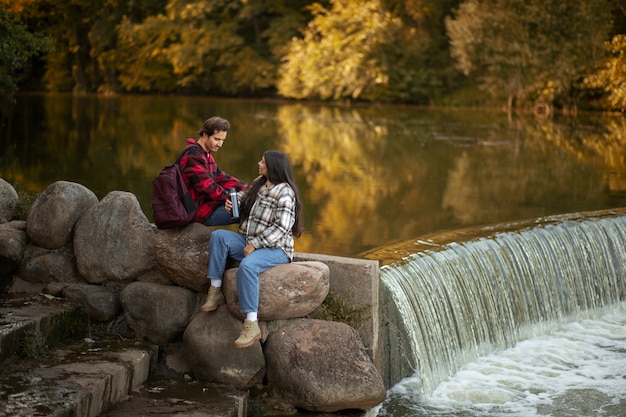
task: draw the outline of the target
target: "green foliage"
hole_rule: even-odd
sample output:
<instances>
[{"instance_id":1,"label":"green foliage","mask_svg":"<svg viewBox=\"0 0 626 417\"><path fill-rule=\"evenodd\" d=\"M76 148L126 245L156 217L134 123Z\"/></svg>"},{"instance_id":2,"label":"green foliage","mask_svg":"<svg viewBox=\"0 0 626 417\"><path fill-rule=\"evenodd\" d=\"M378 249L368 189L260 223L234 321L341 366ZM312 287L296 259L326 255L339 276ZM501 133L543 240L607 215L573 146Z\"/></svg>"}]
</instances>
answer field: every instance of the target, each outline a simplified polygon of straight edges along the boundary
<instances>
[{"instance_id":1,"label":"green foliage","mask_svg":"<svg viewBox=\"0 0 626 417\"><path fill-rule=\"evenodd\" d=\"M0 38L2 41L0 44L0 96L11 97L17 90L17 83L21 76L20 72L31 57L46 51L48 47L48 41L41 36L37 36L29 32L26 26L18 20L14 14L9 12L0 4Z\"/></svg>"},{"instance_id":2,"label":"green foliage","mask_svg":"<svg viewBox=\"0 0 626 417\"><path fill-rule=\"evenodd\" d=\"M591 2L584 0L575 0L564 2L560 0L465 0L457 10L454 18L446 18L446 25L451 42L451 54L456 59L457 67L467 75L477 77L483 89L496 99L508 99L510 107L514 100L518 106L532 105L540 103L551 105L559 101L567 103L572 91L573 83L584 75L590 64L599 58L602 43L611 28L611 4L608 0Z\"/></svg>"},{"instance_id":3,"label":"green foliage","mask_svg":"<svg viewBox=\"0 0 626 417\"><path fill-rule=\"evenodd\" d=\"M611 109L622 111L626 110L626 86L623 81L626 80L626 35L616 35L611 42L606 43L608 55L598 66L594 72L585 78L584 82L584 86L588 88L601 90L604 94L603 98L605 102L603 105Z\"/></svg>"},{"instance_id":4,"label":"green foliage","mask_svg":"<svg viewBox=\"0 0 626 417\"><path fill-rule=\"evenodd\" d=\"M230 94L250 93L273 88L276 78L276 69L285 41L295 35L304 16L300 10L304 2L250 0L245 2L172 0L167 4L166 13L152 16L137 24L125 19L119 27L120 47L125 59L119 61L120 80L126 91L179 91L223 93Z\"/></svg>"},{"instance_id":5,"label":"green foliage","mask_svg":"<svg viewBox=\"0 0 626 417\"><path fill-rule=\"evenodd\" d=\"M34 329L29 329L31 330L26 331L25 335L21 343L20 349L18 352L18 356L22 358L29 359L37 359L44 350L46 346L45 337L39 331Z\"/></svg>"},{"instance_id":6,"label":"green foliage","mask_svg":"<svg viewBox=\"0 0 626 417\"><path fill-rule=\"evenodd\" d=\"M315 319L340 322L347 324L356 329L360 327L367 311L370 306L364 306L360 308L353 307L348 305L344 297L340 294L330 291L322 305L315 310L311 315L311 318Z\"/></svg>"},{"instance_id":7,"label":"green foliage","mask_svg":"<svg viewBox=\"0 0 626 417\"><path fill-rule=\"evenodd\" d=\"M60 2L53 0L33 0L24 4L21 14L22 18L39 33L43 34L53 41L54 47L45 58L46 68L43 80L46 89L51 91L100 92L111 92L119 89L116 70L118 65L123 65L124 54L119 52L117 42L117 26L124 17L140 20L151 14L163 9L166 0L154 0L138 2L120 2L116 0L74 0L67 2Z\"/></svg>"},{"instance_id":8,"label":"green foliage","mask_svg":"<svg viewBox=\"0 0 626 417\"><path fill-rule=\"evenodd\" d=\"M88 316L82 309L76 308L72 310L64 312L61 316L56 316L46 325L46 334L37 329L30 329L26 331L20 345L20 350L16 353L19 357L27 359L38 359L47 348L70 343L87 332L92 331L88 324Z\"/></svg>"},{"instance_id":9,"label":"green foliage","mask_svg":"<svg viewBox=\"0 0 626 417\"><path fill-rule=\"evenodd\" d=\"M18 195L18 201L16 207L14 216L14 220L27 220L28 215L31 207L34 202L39 194L34 192L29 191L25 189L18 184L13 183L11 184L16 191Z\"/></svg>"}]
</instances>

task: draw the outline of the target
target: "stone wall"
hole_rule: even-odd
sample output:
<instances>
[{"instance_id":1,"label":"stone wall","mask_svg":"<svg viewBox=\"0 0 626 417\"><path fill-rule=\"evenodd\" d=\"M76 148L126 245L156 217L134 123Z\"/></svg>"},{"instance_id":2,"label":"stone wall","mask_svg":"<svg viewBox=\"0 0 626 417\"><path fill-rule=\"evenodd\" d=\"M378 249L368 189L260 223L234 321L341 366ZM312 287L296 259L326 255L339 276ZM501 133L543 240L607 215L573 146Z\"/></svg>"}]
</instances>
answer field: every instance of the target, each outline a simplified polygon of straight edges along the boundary
<instances>
[{"instance_id":1,"label":"stone wall","mask_svg":"<svg viewBox=\"0 0 626 417\"><path fill-rule=\"evenodd\" d=\"M261 286L278 278L295 282L304 275L321 283L310 287L319 294L313 298L291 290L287 305L318 298L320 304L328 291L339 295L352 307L364 312L362 321L353 327L337 323L309 319L305 316L317 306L313 305L298 309L297 317L288 314L263 322L263 342L243 353L232 351L231 341L226 347L215 343L216 337L206 339L204 335L238 333L240 324L236 314L222 306L214 315L197 312L209 287L206 276L208 242L212 229L196 223L174 230L159 230L145 217L134 194L115 190L99 201L92 192L79 184L62 181L52 184L35 200L26 222L11 220L17 197L11 186L0 178L0 256L3 266L0 272L0 288L8 292L42 292L70 299L82 306L93 320L103 322L121 322L137 336L156 343L180 358L196 351L193 361L187 360L181 367L220 383L232 369L215 369L215 357L226 363L230 358L233 364L251 363L240 367L240 374L250 373L250 377L229 382L242 389L262 382L265 373L280 387L291 404L313 411L335 411L347 408L369 408L385 397L385 386L379 375L381 364L379 342L378 261L296 252L292 273L282 271L278 276L269 270L262 274ZM294 355L306 363L307 387L288 393L296 381L288 381L290 373L282 373ZM303 339L317 354L308 357L308 348L291 351L285 347L301 344ZM272 360L262 358L271 345ZM300 391L308 392L306 399L298 397ZM341 374L348 376L340 381L333 381ZM286 329L297 334L286 338ZM206 353L208 344L214 352ZM262 306L258 315L262 321Z\"/></svg>"}]
</instances>

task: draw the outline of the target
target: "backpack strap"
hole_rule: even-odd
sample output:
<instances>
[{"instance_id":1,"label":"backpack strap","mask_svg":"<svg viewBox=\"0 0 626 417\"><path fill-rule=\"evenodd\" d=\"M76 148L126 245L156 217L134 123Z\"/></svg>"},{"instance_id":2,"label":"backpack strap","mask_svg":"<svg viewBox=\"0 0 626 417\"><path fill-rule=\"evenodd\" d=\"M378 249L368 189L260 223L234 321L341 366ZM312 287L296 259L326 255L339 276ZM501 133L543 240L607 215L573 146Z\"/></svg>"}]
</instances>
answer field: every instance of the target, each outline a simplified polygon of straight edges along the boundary
<instances>
[{"instance_id":1,"label":"backpack strap","mask_svg":"<svg viewBox=\"0 0 626 417\"><path fill-rule=\"evenodd\" d=\"M196 143L188 145L181 151L175 162L176 164L180 164L180 161L186 152L193 147L197 145L200 146Z\"/></svg>"}]
</instances>

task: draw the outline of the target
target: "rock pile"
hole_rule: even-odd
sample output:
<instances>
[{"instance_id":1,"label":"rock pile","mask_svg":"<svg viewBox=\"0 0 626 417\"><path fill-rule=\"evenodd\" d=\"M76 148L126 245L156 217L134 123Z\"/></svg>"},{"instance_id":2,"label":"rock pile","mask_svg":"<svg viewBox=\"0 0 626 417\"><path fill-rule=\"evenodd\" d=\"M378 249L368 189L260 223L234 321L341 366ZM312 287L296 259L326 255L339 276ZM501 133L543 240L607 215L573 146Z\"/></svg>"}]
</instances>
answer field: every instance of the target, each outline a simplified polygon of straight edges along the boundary
<instances>
[{"instance_id":1,"label":"rock pile","mask_svg":"<svg viewBox=\"0 0 626 417\"><path fill-rule=\"evenodd\" d=\"M18 196L11 185L0 178L0 260L4 265L0 273L0 288L13 292L42 292L69 299L82 307L93 321L112 323L124 336L147 340L160 346L178 372L187 372L199 379L229 385L242 390L264 385L271 388L285 405L311 411L332 412L349 409L367 410L380 403L386 396L384 384L354 329L346 324L306 318L323 303L329 291L330 273L327 265L318 261L301 261L272 268L261 275L259 318L263 334L261 341L246 349L235 349L232 344L242 327L234 274L237 266L234 262L224 278L224 290L227 303L211 313L198 312L209 285L206 275L208 259L207 248L212 228L194 223L178 230L159 231L146 217L133 193L113 191L99 201L92 191L79 184L65 181L55 182L40 194L32 205L26 222L12 220Z\"/></svg>"}]
</instances>

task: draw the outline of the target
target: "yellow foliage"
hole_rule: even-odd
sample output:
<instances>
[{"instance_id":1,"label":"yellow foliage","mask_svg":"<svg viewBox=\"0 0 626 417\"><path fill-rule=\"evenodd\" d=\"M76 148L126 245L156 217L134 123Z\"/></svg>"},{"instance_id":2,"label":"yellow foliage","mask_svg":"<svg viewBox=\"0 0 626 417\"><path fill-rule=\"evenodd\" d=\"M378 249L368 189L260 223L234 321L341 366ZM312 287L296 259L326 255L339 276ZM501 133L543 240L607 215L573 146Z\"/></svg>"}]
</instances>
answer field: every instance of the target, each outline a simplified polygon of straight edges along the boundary
<instances>
[{"instance_id":1,"label":"yellow foliage","mask_svg":"<svg viewBox=\"0 0 626 417\"><path fill-rule=\"evenodd\" d=\"M387 80L384 66L373 57L377 48L381 46L387 38L389 27L400 22L389 13L385 11L378 0L369 0L357 3L345 0L334 0L330 11L317 4L311 8L314 18L304 31L304 39L294 38L289 46L288 53L279 71L278 90L281 95L299 99L316 97L335 100L346 98L360 98L366 90L371 90Z\"/></svg>"},{"instance_id":2,"label":"yellow foliage","mask_svg":"<svg viewBox=\"0 0 626 417\"><path fill-rule=\"evenodd\" d=\"M615 36L611 41L606 43L606 48L609 54L607 58L601 62L596 71L585 78L584 85L589 88L595 88L603 90L607 96L606 100L610 108L622 111L626 110L626 83L623 82L626 78L626 59L625 55L626 47L626 35L620 34Z\"/></svg>"}]
</instances>

